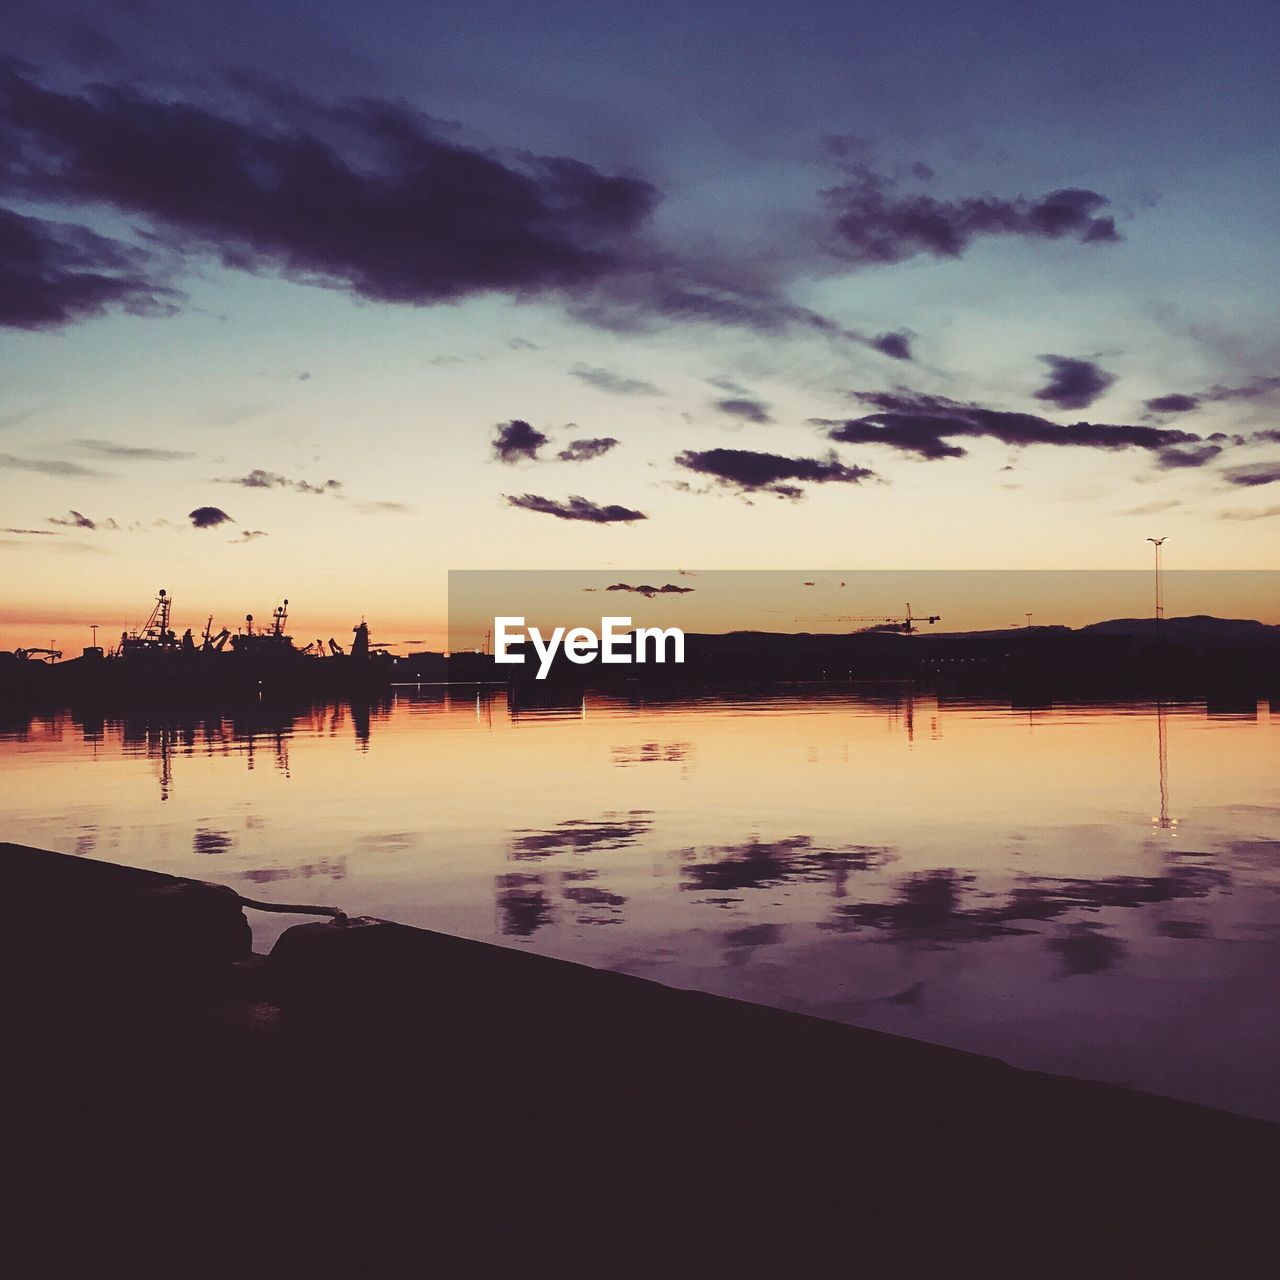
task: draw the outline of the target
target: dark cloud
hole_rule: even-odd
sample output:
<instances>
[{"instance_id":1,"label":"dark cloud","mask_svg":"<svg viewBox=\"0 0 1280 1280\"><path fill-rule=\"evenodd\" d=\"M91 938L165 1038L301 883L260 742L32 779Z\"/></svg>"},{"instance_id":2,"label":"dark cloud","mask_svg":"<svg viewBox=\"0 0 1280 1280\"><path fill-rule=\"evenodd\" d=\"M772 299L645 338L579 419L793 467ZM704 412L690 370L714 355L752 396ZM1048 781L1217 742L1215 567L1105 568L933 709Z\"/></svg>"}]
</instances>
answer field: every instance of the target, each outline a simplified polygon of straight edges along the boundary
<instances>
[{"instance_id":1,"label":"dark cloud","mask_svg":"<svg viewBox=\"0 0 1280 1280\"><path fill-rule=\"evenodd\" d=\"M55 328L117 307L134 314L171 314L177 297L155 277L157 270L149 253L107 238L78 225L45 221L0 208L0 326L28 329Z\"/></svg>"},{"instance_id":2,"label":"dark cloud","mask_svg":"<svg viewBox=\"0 0 1280 1280\"><path fill-rule=\"evenodd\" d=\"M619 440L611 437L576 439L556 454L559 461L580 462L594 459L603 455L619 445Z\"/></svg>"},{"instance_id":3,"label":"dark cloud","mask_svg":"<svg viewBox=\"0 0 1280 1280\"><path fill-rule=\"evenodd\" d=\"M1280 463L1266 463L1229 469L1224 473L1225 477L1231 484L1246 487L1257 487L1280 482Z\"/></svg>"},{"instance_id":4,"label":"dark cloud","mask_svg":"<svg viewBox=\"0 0 1280 1280\"><path fill-rule=\"evenodd\" d=\"M127 461L174 461L188 459L194 456L191 452L128 445L97 439L80 439L72 442L79 448L97 455Z\"/></svg>"},{"instance_id":5,"label":"dark cloud","mask_svg":"<svg viewBox=\"0 0 1280 1280\"><path fill-rule=\"evenodd\" d=\"M536 460L539 449L548 443L548 437L523 420L516 419L496 426L492 446L495 457L502 462L511 464L523 459Z\"/></svg>"},{"instance_id":6,"label":"dark cloud","mask_svg":"<svg viewBox=\"0 0 1280 1280\"><path fill-rule=\"evenodd\" d=\"M274 489L283 488L306 494L341 497L342 483L334 478L318 484L259 469L253 469L244 476L225 478L219 482L231 484L250 489Z\"/></svg>"},{"instance_id":7,"label":"dark cloud","mask_svg":"<svg viewBox=\"0 0 1280 1280\"><path fill-rule=\"evenodd\" d=\"M254 541L263 537L269 536L267 532L262 530L251 530L247 529L240 532L238 536L230 540L231 544L244 543Z\"/></svg>"},{"instance_id":8,"label":"dark cloud","mask_svg":"<svg viewBox=\"0 0 1280 1280\"><path fill-rule=\"evenodd\" d=\"M714 407L721 413L755 424L770 424L773 420L768 410L768 406L756 399L742 397L721 399L714 403Z\"/></svg>"},{"instance_id":9,"label":"dark cloud","mask_svg":"<svg viewBox=\"0 0 1280 1280\"><path fill-rule=\"evenodd\" d=\"M875 412L839 423L814 420L832 428L828 435L837 442L855 444L880 444L930 460L965 456L966 450L952 442L956 438L987 438L1012 446L1048 445L1111 450L1138 448L1158 453L1176 446L1203 446L1206 442L1195 434L1172 428L1130 424L1096 424L1083 421L1064 426L1034 414L991 409L942 397L900 390L893 392L858 392L857 398L875 406ZM1192 465L1183 452L1169 465Z\"/></svg>"},{"instance_id":10,"label":"dark cloud","mask_svg":"<svg viewBox=\"0 0 1280 1280\"><path fill-rule=\"evenodd\" d=\"M633 585L625 583L615 583L605 589L609 592L625 592L638 594L651 599L659 595L668 594L688 594L694 592L694 588L683 587L668 583L658 587L647 584Z\"/></svg>"},{"instance_id":11,"label":"dark cloud","mask_svg":"<svg viewBox=\"0 0 1280 1280\"><path fill-rule=\"evenodd\" d=\"M912 357L911 335L905 331L883 333L872 339L870 345L883 354L898 360L910 361Z\"/></svg>"},{"instance_id":12,"label":"dark cloud","mask_svg":"<svg viewBox=\"0 0 1280 1280\"><path fill-rule=\"evenodd\" d=\"M1173 393L1149 399L1145 403L1145 408L1154 413L1182 413L1192 411L1199 407L1200 401L1197 397L1178 393Z\"/></svg>"},{"instance_id":13,"label":"dark cloud","mask_svg":"<svg viewBox=\"0 0 1280 1280\"><path fill-rule=\"evenodd\" d=\"M566 520L604 524L613 523L629 523L649 518L645 513L614 504L602 506L576 494L564 501L527 493L522 495L505 495L508 505L525 510L547 514Z\"/></svg>"},{"instance_id":14,"label":"dark cloud","mask_svg":"<svg viewBox=\"0 0 1280 1280\"><path fill-rule=\"evenodd\" d=\"M274 129L191 103L147 98L125 88L100 86L85 94L55 92L10 70L0 83L11 146L21 146L25 162L14 166L6 185L26 196L62 201L101 202L136 213L163 228L179 246L212 248L230 266L344 289L370 300L423 305L490 291L525 293L568 287L604 276L622 263L616 241L637 231L659 200L655 187L636 177L606 175L574 159L524 154L506 159L436 137L428 123L394 104L367 99L324 113L299 101L273 103ZM86 303L100 306L102 285L89 281ZM305 121L281 118L291 105Z\"/></svg>"},{"instance_id":15,"label":"dark cloud","mask_svg":"<svg viewBox=\"0 0 1280 1280\"><path fill-rule=\"evenodd\" d=\"M677 464L691 471L710 477L719 484L746 492L766 491L790 498L799 498L803 492L797 484L783 483L790 480L805 483L858 483L875 477L875 472L865 468L845 465L832 453L825 459L797 458L761 452L729 449L713 449L702 451L685 451L676 457Z\"/></svg>"},{"instance_id":16,"label":"dark cloud","mask_svg":"<svg viewBox=\"0 0 1280 1280\"><path fill-rule=\"evenodd\" d=\"M27 459L0 452L0 469L20 470L40 474L63 477L101 477L103 473L76 463L51 459Z\"/></svg>"},{"instance_id":17,"label":"dark cloud","mask_svg":"<svg viewBox=\"0 0 1280 1280\"><path fill-rule=\"evenodd\" d=\"M46 536L62 536L56 530L17 528L11 528L0 529L0 532L13 535Z\"/></svg>"},{"instance_id":18,"label":"dark cloud","mask_svg":"<svg viewBox=\"0 0 1280 1280\"><path fill-rule=\"evenodd\" d=\"M833 251L840 257L861 265L894 263L922 254L938 257L960 257L977 237L1011 235L1037 239L1074 239L1086 244L1119 240L1113 219L1100 214L1110 201L1094 191L1067 188L1039 198L971 197L945 201L927 195L898 193L896 181L876 173L859 161L846 165L849 180L823 193L835 217Z\"/></svg>"},{"instance_id":19,"label":"dark cloud","mask_svg":"<svg viewBox=\"0 0 1280 1280\"><path fill-rule=\"evenodd\" d=\"M454 124L444 127L395 103L367 98L332 107L269 87L247 74L227 78L236 101L148 96L123 86L97 85L84 92L54 90L13 69L0 72L0 147L15 157L0 187L17 198L65 205L105 206L137 217L150 249L169 256L212 253L227 267L344 291L377 302L424 306L490 293L557 301L578 319L621 332L679 322L817 334L901 357L901 343L859 334L785 297L789 267L741 256L719 261L659 245L647 232L660 197L656 186L636 174L606 174L576 159L464 145ZM18 281L11 323L52 326L116 303L138 310L171 309L173 299L148 259L99 239L88 249L76 230L42 234L37 254L23 247L3 256ZM649 393L627 385L638 380L622 379L620 394Z\"/></svg>"},{"instance_id":20,"label":"dark cloud","mask_svg":"<svg viewBox=\"0 0 1280 1280\"><path fill-rule=\"evenodd\" d=\"M201 506L188 513L188 517L193 527L197 529L204 529L217 527L227 522L233 522L231 517L220 508L211 506Z\"/></svg>"},{"instance_id":21,"label":"dark cloud","mask_svg":"<svg viewBox=\"0 0 1280 1280\"><path fill-rule=\"evenodd\" d=\"M1115 376L1103 370L1093 361L1049 354L1040 357L1050 367L1050 377L1046 385L1034 393L1036 399L1053 403L1062 409L1081 409L1093 404L1115 381Z\"/></svg>"},{"instance_id":22,"label":"dark cloud","mask_svg":"<svg viewBox=\"0 0 1280 1280\"><path fill-rule=\"evenodd\" d=\"M609 369L578 364L569 370L572 375L587 384L605 392L622 396L659 396L664 394L660 388L647 380L625 376Z\"/></svg>"},{"instance_id":23,"label":"dark cloud","mask_svg":"<svg viewBox=\"0 0 1280 1280\"><path fill-rule=\"evenodd\" d=\"M887 422L884 415L873 415L836 425L826 420L814 420L825 425L834 425L830 437L842 443L859 444L880 444L930 460L965 456L967 450L946 440L939 422L932 417L895 414Z\"/></svg>"}]
</instances>

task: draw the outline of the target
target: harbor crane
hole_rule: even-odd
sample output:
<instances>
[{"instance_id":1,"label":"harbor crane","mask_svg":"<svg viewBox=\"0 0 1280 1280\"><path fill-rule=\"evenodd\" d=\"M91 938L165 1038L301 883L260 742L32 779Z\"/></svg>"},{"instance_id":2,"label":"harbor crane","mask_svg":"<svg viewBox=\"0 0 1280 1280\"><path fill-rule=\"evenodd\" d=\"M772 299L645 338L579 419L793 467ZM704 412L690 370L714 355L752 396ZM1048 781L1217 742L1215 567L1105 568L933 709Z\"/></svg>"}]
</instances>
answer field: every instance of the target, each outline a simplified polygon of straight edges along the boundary
<instances>
[{"instance_id":1,"label":"harbor crane","mask_svg":"<svg viewBox=\"0 0 1280 1280\"><path fill-rule=\"evenodd\" d=\"M228 628L224 627L215 635L212 631L213 615L210 614L202 632L202 651L220 652L227 642L231 634Z\"/></svg>"},{"instance_id":2,"label":"harbor crane","mask_svg":"<svg viewBox=\"0 0 1280 1280\"><path fill-rule=\"evenodd\" d=\"M915 634L919 629L918 624L925 623L932 625L940 621L940 615L930 615L920 616L913 613L911 605L908 601L904 614L900 616L858 615L842 615L834 618L820 617L796 620L847 623L861 623L872 624L861 629L865 631L873 631L896 632L905 635Z\"/></svg>"},{"instance_id":3,"label":"harbor crane","mask_svg":"<svg viewBox=\"0 0 1280 1280\"><path fill-rule=\"evenodd\" d=\"M49 664L59 661L63 656L62 651L49 647L27 647L14 650L14 656L20 661L26 661L31 660L44 661Z\"/></svg>"}]
</instances>

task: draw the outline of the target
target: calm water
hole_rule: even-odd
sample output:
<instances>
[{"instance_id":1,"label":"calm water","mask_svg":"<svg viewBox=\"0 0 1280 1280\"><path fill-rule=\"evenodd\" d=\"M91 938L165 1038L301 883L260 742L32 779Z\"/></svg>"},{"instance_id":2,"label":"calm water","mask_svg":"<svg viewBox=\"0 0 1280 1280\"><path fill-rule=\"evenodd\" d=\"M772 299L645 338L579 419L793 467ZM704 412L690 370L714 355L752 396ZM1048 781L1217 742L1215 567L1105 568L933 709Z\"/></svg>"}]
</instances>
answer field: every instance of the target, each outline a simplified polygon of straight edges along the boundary
<instances>
[{"instance_id":1,"label":"calm water","mask_svg":"<svg viewBox=\"0 0 1280 1280\"><path fill-rule=\"evenodd\" d=\"M362 716L343 706L312 709L299 716L85 724L67 714L0 731L5 839L229 883L247 895L284 902L319 902L647 976L997 1055L1022 1065L1123 1082L1280 1120L1280 707L1216 717L1201 707L1080 707L1026 712L993 705L952 704L898 690L873 698L843 689L644 706L591 697L584 705L514 711L503 694L402 689L387 707ZM251 913L261 948L293 919Z\"/></svg>"}]
</instances>

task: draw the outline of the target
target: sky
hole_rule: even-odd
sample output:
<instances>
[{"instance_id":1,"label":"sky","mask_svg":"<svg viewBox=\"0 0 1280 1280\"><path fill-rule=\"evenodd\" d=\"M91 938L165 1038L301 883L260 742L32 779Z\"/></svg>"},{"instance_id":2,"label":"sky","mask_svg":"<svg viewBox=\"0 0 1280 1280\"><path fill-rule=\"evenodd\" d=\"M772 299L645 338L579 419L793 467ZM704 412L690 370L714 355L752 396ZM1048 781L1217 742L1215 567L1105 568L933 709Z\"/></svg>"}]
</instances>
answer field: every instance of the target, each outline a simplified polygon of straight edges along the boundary
<instances>
[{"instance_id":1,"label":"sky","mask_svg":"<svg viewBox=\"0 0 1280 1280\"><path fill-rule=\"evenodd\" d=\"M364 615L380 641L410 648L442 643L449 569L1138 569L1160 535L1170 569L1275 569L1280 511L1277 85L1280 12L1273 3L736 3L296 3L202 6L147 0L9 2L0 83L0 646L88 643L90 622L112 631L143 619L159 586L173 594L178 625L229 624L287 598L299 636L342 634Z\"/></svg>"}]
</instances>

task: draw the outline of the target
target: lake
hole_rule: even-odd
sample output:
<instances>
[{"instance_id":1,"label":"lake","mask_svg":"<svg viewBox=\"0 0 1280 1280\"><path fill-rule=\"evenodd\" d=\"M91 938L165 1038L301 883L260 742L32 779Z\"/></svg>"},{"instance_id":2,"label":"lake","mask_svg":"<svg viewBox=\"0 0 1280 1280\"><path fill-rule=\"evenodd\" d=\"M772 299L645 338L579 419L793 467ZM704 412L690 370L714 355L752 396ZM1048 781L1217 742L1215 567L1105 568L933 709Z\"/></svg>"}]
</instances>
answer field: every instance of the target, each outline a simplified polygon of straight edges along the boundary
<instances>
[{"instance_id":1,"label":"lake","mask_svg":"<svg viewBox=\"0 0 1280 1280\"><path fill-rule=\"evenodd\" d=\"M287 715L262 707L176 720L143 715L84 722L68 711L0 726L3 839L227 883L249 897L288 903L320 903L998 1056L1018 1065L1118 1082L1280 1121L1280 705L1211 715L1203 705L1058 706L1039 709L943 700L917 689L798 686L755 695L648 702L594 695L558 706L516 707L503 689L404 687L375 709L325 704ZM260 950L297 918L250 912Z\"/></svg>"}]
</instances>

